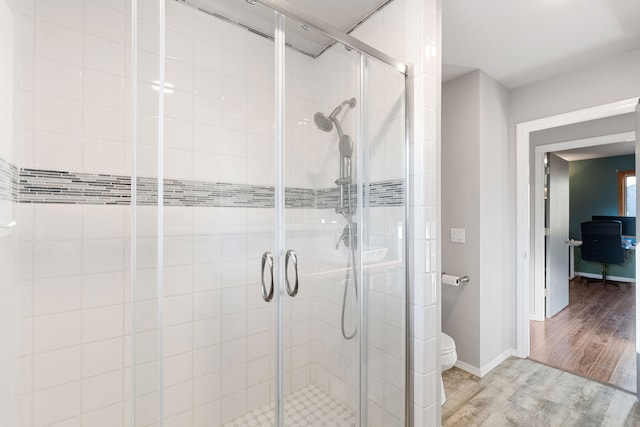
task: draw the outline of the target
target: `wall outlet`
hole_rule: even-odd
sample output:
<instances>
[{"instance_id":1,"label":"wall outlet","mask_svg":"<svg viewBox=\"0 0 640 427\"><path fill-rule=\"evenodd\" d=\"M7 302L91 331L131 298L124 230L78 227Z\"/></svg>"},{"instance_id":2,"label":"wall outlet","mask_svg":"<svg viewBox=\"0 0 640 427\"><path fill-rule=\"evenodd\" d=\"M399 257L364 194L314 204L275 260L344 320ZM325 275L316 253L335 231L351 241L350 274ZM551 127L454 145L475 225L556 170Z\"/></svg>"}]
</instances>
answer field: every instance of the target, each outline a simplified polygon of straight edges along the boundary
<instances>
[{"instance_id":1,"label":"wall outlet","mask_svg":"<svg viewBox=\"0 0 640 427\"><path fill-rule=\"evenodd\" d=\"M451 235L450 239L452 243L465 243L465 229L463 228L451 228Z\"/></svg>"}]
</instances>

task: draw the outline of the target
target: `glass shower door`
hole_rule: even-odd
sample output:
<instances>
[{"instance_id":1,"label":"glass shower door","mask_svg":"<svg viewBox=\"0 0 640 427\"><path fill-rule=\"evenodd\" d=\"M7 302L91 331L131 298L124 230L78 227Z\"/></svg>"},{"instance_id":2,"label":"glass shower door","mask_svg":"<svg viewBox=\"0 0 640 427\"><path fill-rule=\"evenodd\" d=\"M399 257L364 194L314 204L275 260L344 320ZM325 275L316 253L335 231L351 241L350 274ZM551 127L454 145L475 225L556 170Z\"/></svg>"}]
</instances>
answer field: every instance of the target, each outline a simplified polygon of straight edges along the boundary
<instances>
[{"instance_id":1,"label":"glass shower door","mask_svg":"<svg viewBox=\"0 0 640 427\"><path fill-rule=\"evenodd\" d=\"M292 50L286 50L285 148L284 167L286 192L284 218L285 293L283 301L284 339L284 425L293 426L304 420L310 425L358 425L359 413L359 289L359 254L357 242L358 214L356 187L358 189L356 159L359 148L359 120L361 108L359 96L359 54L338 43L314 59ZM287 33L301 31L298 23L288 20ZM323 37L312 29L307 29L302 36Z\"/></svg>"},{"instance_id":2,"label":"glass shower door","mask_svg":"<svg viewBox=\"0 0 640 427\"><path fill-rule=\"evenodd\" d=\"M135 373L137 425L219 426L229 422L247 426L250 419L273 422L274 412L275 319L276 311L271 255L275 256L273 195L275 179L273 42L230 22L175 1L139 2L152 10L138 13L138 55L140 116L138 138L138 276ZM224 6L224 2L207 2L212 12Z\"/></svg>"}]
</instances>

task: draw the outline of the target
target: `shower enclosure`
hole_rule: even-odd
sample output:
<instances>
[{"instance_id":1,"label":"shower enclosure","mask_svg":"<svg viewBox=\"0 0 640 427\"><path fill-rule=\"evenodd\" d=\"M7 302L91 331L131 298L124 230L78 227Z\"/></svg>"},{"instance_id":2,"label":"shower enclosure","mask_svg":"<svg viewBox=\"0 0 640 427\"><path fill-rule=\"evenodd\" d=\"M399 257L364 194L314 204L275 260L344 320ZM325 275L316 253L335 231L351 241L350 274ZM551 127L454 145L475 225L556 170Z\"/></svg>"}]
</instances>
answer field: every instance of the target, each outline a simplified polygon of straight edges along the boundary
<instances>
[{"instance_id":1,"label":"shower enclosure","mask_svg":"<svg viewBox=\"0 0 640 427\"><path fill-rule=\"evenodd\" d=\"M16 372L3 372L2 407L7 425L162 426L297 425L408 426L407 203L407 105L405 83L409 68L357 39L375 36L376 28L365 23L349 36L276 0L235 1L229 0L131 0L131 9L118 2L84 1L77 12L69 3L4 1L21 16L16 44L20 60L17 137L28 147L1 152L2 227L2 262L12 280L20 283L19 307L2 307L16 312L20 334L9 334L15 324L2 323L2 337L15 345L15 355L3 343L2 360Z\"/></svg>"}]
</instances>

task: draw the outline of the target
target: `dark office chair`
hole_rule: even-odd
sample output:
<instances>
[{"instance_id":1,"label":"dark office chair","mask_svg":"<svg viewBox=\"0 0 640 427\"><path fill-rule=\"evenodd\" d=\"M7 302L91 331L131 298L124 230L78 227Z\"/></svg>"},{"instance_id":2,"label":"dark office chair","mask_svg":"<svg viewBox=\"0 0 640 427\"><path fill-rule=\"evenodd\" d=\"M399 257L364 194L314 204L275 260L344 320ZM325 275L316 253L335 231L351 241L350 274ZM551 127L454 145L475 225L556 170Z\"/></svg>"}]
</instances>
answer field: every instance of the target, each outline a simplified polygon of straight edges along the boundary
<instances>
[{"instance_id":1,"label":"dark office chair","mask_svg":"<svg viewBox=\"0 0 640 427\"><path fill-rule=\"evenodd\" d=\"M625 260L625 251L622 243L621 222L613 220L594 220L581 223L582 238L581 255L583 260L602 263L602 280L588 280L587 283L592 282L601 282L605 287L607 283L607 264L622 264ZM613 285L619 287L618 283L608 282Z\"/></svg>"}]
</instances>

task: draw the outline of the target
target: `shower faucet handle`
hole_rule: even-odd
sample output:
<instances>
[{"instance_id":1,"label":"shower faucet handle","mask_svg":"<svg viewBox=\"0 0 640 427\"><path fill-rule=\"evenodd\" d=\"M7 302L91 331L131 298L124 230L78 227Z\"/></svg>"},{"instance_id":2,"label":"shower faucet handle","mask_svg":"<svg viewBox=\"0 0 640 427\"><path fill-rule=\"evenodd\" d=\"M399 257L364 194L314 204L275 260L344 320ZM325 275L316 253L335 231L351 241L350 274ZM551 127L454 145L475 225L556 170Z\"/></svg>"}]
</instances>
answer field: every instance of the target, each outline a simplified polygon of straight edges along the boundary
<instances>
[{"instance_id":1,"label":"shower faucet handle","mask_svg":"<svg viewBox=\"0 0 640 427\"><path fill-rule=\"evenodd\" d=\"M338 238L335 248L337 250L341 242L343 243L346 248L350 248L357 249L357 224L353 222L353 223L345 225L342 234Z\"/></svg>"},{"instance_id":2,"label":"shower faucet handle","mask_svg":"<svg viewBox=\"0 0 640 427\"><path fill-rule=\"evenodd\" d=\"M341 242L345 245L344 246L348 248L349 246L349 236L348 231L346 234L343 230L343 233L339 236L335 246L335 248L337 251Z\"/></svg>"}]
</instances>

